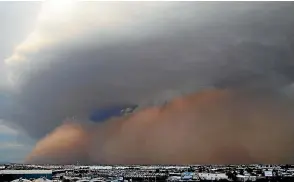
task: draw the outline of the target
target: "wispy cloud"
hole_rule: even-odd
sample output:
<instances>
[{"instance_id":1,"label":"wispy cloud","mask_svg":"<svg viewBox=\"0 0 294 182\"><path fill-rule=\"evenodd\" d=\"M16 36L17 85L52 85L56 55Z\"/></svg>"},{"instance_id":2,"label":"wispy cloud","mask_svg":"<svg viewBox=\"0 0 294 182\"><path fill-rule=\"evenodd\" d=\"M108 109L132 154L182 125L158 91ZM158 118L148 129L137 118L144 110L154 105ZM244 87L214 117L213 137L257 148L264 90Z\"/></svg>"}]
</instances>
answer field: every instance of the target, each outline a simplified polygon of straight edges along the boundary
<instances>
[{"instance_id":1,"label":"wispy cloud","mask_svg":"<svg viewBox=\"0 0 294 182\"><path fill-rule=\"evenodd\" d=\"M0 134L11 135L17 135L18 133L18 131L4 124L4 122L0 120Z\"/></svg>"},{"instance_id":2,"label":"wispy cloud","mask_svg":"<svg viewBox=\"0 0 294 182\"><path fill-rule=\"evenodd\" d=\"M0 149L20 149L25 147L25 145L20 143L14 142L0 142Z\"/></svg>"}]
</instances>

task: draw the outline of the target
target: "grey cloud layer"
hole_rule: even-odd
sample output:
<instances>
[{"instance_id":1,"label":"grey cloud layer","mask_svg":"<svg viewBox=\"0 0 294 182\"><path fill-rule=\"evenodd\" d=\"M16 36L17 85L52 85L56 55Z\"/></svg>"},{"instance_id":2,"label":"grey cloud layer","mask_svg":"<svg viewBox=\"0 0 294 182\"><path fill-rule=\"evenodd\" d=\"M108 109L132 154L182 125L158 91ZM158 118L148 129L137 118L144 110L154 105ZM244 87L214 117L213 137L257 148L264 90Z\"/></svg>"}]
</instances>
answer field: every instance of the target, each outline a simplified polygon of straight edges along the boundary
<instances>
[{"instance_id":1,"label":"grey cloud layer","mask_svg":"<svg viewBox=\"0 0 294 182\"><path fill-rule=\"evenodd\" d=\"M164 101L178 95L194 92L203 88L216 87L238 87L254 89L278 90L290 84L293 80L293 35L294 21L291 15L294 10L293 3L221 3L199 2L175 3L171 2L161 3L112 3L92 2L83 4L76 9L74 16L66 20L69 24L56 21L41 24L38 31L43 37L58 38L53 44L42 44L38 51L24 52L25 62L5 66L16 79L17 89L9 94L10 106L0 105L4 112L0 112L0 117L21 127L30 135L35 138L41 137L59 125L66 117L77 116L86 120L89 111L94 108L120 104L137 104L146 105ZM76 28L77 32L72 33Z\"/></svg>"}]
</instances>

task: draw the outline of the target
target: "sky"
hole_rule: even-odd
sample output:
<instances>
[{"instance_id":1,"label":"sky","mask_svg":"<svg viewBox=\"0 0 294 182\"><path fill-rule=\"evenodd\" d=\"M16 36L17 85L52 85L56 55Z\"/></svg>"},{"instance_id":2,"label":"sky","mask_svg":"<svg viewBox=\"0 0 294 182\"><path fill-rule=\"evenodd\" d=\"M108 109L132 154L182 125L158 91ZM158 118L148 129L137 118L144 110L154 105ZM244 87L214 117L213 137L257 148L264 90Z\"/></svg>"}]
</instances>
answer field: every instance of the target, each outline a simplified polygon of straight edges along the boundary
<instances>
[{"instance_id":1,"label":"sky","mask_svg":"<svg viewBox=\"0 0 294 182\"><path fill-rule=\"evenodd\" d=\"M206 163L249 162L286 162L294 159L290 154L294 149L288 145L292 144L293 105L294 55L294 19L292 15L294 4L290 2L76 2L68 0L42 2L0 2L0 21L2 25L0 36L0 161L39 163L75 163L77 159L85 163ZM121 109L137 106L132 116L120 116ZM255 136L267 151L265 156L260 155L264 152L248 135ZM233 158L224 154L236 151L240 153L239 157ZM179 141L177 145L172 145L171 139ZM265 137L272 132L282 134ZM207 138L211 139L209 144L204 142ZM210 137L220 137L219 141ZM192 155L189 151L193 151L197 156ZM86 143L92 146L82 146ZM218 150L220 154L212 153ZM228 147L218 145L222 143ZM256 128L263 132L257 132Z\"/></svg>"},{"instance_id":2,"label":"sky","mask_svg":"<svg viewBox=\"0 0 294 182\"><path fill-rule=\"evenodd\" d=\"M33 28L36 21L36 17L38 13L41 3L37 2L0 2L0 21L2 25L1 27L0 44L0 70L1 74L0 81L0 109L1 115L0 120L0 162L22 162L25 155L31 150L30 147L34 146L29 143L22 143L22 140L19 138L26 137L26 135L22 136L21 132L18 131L17 127L12 127L8 121L3 120L3 116L2 113L6 111L5 107L10 104L9 98L8 100L6 96L10 94L8 81L5 77L6 72L4 60L12 54L14 49L19 43L23 41ZM9 112L13 112L12 110Z\"/></svg>"}]
</instances>

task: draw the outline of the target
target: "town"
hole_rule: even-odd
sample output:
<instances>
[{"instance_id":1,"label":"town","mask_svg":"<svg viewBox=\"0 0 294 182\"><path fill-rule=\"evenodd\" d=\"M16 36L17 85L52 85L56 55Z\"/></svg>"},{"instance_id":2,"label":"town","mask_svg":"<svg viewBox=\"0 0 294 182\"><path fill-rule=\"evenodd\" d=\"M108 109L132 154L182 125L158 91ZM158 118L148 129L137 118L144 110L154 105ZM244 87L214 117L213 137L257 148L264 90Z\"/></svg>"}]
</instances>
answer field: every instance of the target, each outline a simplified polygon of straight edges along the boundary
<instances>
[{"instance_id":1,"label":"town","mask_svg":"<svg viewBox=\"0 0 294 182\"><path fill-rule=\"evenodd\" d=\"M0 166L0 181L3 182L128 182L134 182L138 181L149 182L174 181L238 181L242 182L249 181L263 182L274 181L294 181L294 165L261 165L257 164L247 165L188 165L190 166L172 165L167 166L161 165L131 165L127 166L117 165L103 165L95 166L91 165L87 166L79 165L35 165L13 164L8 164Z\"/></svg>"}]
</instances>

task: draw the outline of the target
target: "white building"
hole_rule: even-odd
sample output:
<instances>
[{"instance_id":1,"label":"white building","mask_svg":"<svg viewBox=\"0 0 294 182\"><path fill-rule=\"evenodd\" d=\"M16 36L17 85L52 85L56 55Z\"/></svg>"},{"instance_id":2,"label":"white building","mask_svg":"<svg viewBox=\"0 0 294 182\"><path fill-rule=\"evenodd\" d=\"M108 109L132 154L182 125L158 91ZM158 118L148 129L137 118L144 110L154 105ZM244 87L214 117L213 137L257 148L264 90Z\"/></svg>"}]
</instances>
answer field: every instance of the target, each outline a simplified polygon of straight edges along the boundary
<instances>
[{"instance_id":1,"label":"white building","mask_svg":"<svg viewBox=\"0 0 294 182\"><path fill-rule=\"evenodd\" d=\"M211 173L198 173L199 178L203 180L215 180L228 179L228 176L224 173L215 173L217 174Z\"/></svg>"},{"instance_id":2,"label":"white building","mask_svg":"<svg viewBox=\"0 0 294 182\"><path fill-rule=\"evenodd\" d=\"M252 176L242 175L238 175L236 176L238 180L239 181L244 182L249 180L252 181L256 181L256 176Z\"/></svg>"}]
</instances>

